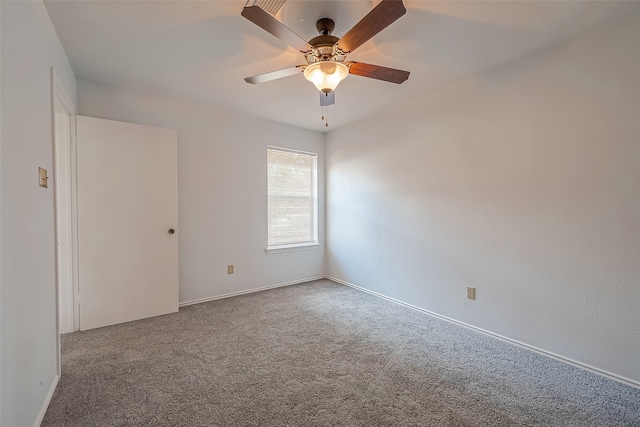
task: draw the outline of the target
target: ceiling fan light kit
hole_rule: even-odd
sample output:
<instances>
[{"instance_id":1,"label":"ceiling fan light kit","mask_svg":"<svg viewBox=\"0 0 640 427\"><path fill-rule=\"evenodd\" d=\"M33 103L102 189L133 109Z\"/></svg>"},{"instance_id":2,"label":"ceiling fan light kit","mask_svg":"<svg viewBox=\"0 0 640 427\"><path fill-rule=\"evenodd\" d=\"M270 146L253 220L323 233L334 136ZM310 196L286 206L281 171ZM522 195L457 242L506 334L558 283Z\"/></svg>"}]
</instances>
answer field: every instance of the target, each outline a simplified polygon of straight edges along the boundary
<instances>
[{"instance_id":1,"label":"ceiling fan light kit","mask_svg":"<svg viewBox=\"0 0 640 427\"><path fill-rule=\"evenodd\" d=\"M324 108L334 102L334 96L329 102L326 98L328 94L332 94L340 82L350 74L400 84L409 78L409 72L365 63L351 61L345 62L347 56L356 49L406 13L402 0L383 0L353 27L340 39L331 34L335 27L334 20L325 17L317 21L316 28L320 34L307 42L296 34L261 7L262 2L270 3L266 0L249 0L240 15L300 51L304 56L307 63L284 69L245 78L248 83L262 83L302 72L307 80L313 83L318 90L325 95L325 99L321 98L321 104ZM275 8L279 10L284 4L285 0L280 0Z\"/></svg>"},{"instance_id":2,"label":"ceiling fan light kit","mask_svg":"<svg viewBox=\"0 0 640 427\"><path fill-rule=\"evenodd\" d=\"M304 70L304 76L308 81L312 82L319 91L326 93L333 92L340 82L346 78L349 73L348 67L342 63L325 60L308 65Z\"/></svg>"}]
</instances>

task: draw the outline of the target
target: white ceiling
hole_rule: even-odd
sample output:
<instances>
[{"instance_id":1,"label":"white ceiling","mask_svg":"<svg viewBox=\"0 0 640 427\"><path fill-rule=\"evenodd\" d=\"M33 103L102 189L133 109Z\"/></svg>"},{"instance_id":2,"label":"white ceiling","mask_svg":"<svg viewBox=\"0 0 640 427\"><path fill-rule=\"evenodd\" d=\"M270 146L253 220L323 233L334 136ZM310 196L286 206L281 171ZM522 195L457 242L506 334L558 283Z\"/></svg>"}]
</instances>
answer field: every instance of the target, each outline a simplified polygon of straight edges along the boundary
<instances>
[{"instance_id":1,"label":"white ceiling","mask_svg":"<svg viewBox=\"0 0 640 427\"><path fill-rule=\"evenodd\" d=\"M79 1L45 0L45 4L77 77L146 91L192 102L220 107L287 124L324 132L317 90L301 74L258 85L245 84L244 77L305 63L300 53L240 16L245 0L221 1ZM438 88L557 43L600 24L640 11L640 1L449 1L445 2L405 0L406 14L350 55L349 59L411 71L409 80L400 85L350 75L336 90L336 104L329 108L329 130L348 124L374 112L412 97ZM316 36L315 21L327 16L336 22L335 36L340 37L371 9L378 1L363 1L288 0L277 17L305 40Z\"/></svg>"}]
</instances>

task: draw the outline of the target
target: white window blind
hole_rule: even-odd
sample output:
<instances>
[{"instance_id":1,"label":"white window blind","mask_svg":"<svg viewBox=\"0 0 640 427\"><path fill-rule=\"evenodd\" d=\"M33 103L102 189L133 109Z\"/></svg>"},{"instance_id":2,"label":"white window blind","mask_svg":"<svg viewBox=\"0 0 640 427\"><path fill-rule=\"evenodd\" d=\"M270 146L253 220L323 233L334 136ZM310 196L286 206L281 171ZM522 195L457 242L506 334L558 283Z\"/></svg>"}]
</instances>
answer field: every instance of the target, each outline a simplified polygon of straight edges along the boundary
<instances>
[{"instance_id":1,"label":"white window blind","mask_svg":"<svg viewBox=\"0 0 640 427\"><path fill-rule=\"evenodd\" d=\"M317 244L317 158L315 154L272 148L268 148L267 167L268 171L268 248L297 245Z\"/></svg>"}]
</instances>

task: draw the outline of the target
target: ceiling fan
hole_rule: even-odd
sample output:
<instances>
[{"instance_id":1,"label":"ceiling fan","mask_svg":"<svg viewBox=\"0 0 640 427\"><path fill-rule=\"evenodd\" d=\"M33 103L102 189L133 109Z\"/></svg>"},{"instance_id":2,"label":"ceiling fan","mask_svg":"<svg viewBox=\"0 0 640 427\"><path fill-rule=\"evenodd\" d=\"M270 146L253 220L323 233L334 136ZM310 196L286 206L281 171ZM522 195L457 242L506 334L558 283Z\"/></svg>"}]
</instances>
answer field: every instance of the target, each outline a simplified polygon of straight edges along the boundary
<instances>
[{"instance_id":1,"label":"ceiling fan","mask_svg":"<svg viewBox=\"0 0 640 427\"><path fill-rule=\"evenodd\" d=\"M303 72L305 78L314 84L320 92L320 102L323 107L335 103L334 91L338 84L350 74L400 84L407 80L410 73L406 71L354 61L346 61L346 57L356 49L406 13L402 0L383 0L341 38L330 35L336 26L331 18L323 18L317 21L316 28L320 34L307 42L258 5L261 0L249 0L240 15L301 52L307 60L305 64L265 73L245 78L246 82L254 84L263 83ZM284 0L279 0L278 8L284 4Z\"/></svg>"}]
</instances>

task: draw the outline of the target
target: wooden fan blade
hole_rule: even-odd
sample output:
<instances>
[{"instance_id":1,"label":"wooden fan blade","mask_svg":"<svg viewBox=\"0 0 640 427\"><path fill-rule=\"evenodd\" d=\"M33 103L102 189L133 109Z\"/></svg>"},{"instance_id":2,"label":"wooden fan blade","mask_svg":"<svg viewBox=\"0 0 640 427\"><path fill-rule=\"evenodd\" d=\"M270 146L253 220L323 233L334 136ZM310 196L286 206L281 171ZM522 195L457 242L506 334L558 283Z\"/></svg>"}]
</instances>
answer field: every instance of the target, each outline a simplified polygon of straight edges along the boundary
<instances>
[{"instance_id":1,"label":"wooden fan blade","mask_svg":"<svg viewBox=\"0 0 640 427\"><path fill-rule=\"evenodd\" d=\"M241 15L258 26L301 52L306 52L312 48L306 41L296 34L283 24L258 6L249 6L243 8Z\"/></svg>"},{"instance_id":2,"label":"wooden fan blade","mask_svg":"<svg viewBox=\"0 0 640 427\"><path fill-rule=\"evenodd\" d=\"M245 78L246 83L258 84L290 76L296 74L300 73L304 70L305 66L303 65L296 66L284 69L278 70L257 75Z\"/></svg>"},{"instance_id":3,"label":"wooden fan blade","mask_svg":"<svg viewBox=\"0 0 640 427\"><path fill-rule=\"evenodd\" d=\"M279 12L286 2L288 0L248 0L244 6L257 6L259 7L271 15L274 16Z\"/></svg>"},{"instance_id":4,"label":"wooden fan blade","mask_svg":"<svg viewBox=\"0 0 640 427\"><path fill-rule=\"evenodd\" d=\"M349 62L350 66L349 68L350 74L371 78L394 83L400 84L407 80L411 72L381 66L358 62Z\"/></svg>"},{"instance_id":5,"label":"wooden fan blade","mask_svg":"<svg viewBox=\"0 0 640 427\"><path fill-rule=\"evenodd\" d=\"M320 96L320 105L322 106L326 106L333 105L335 102L335 91L332 91L328 93L323 92L319 92Z\"/></svg>"},{"instance_id":6,"label":"wooden fan blade","mask_svg":"<svg viewBox=\"0 0 640 427\"><path fill-rule=\"evenodd\" d=\"M406 9L401 0L383 0L373 9L352 28L337 42L338 47L345 52L352 52L381 31L406 13Z\"/></svg>"}]
</instances>

